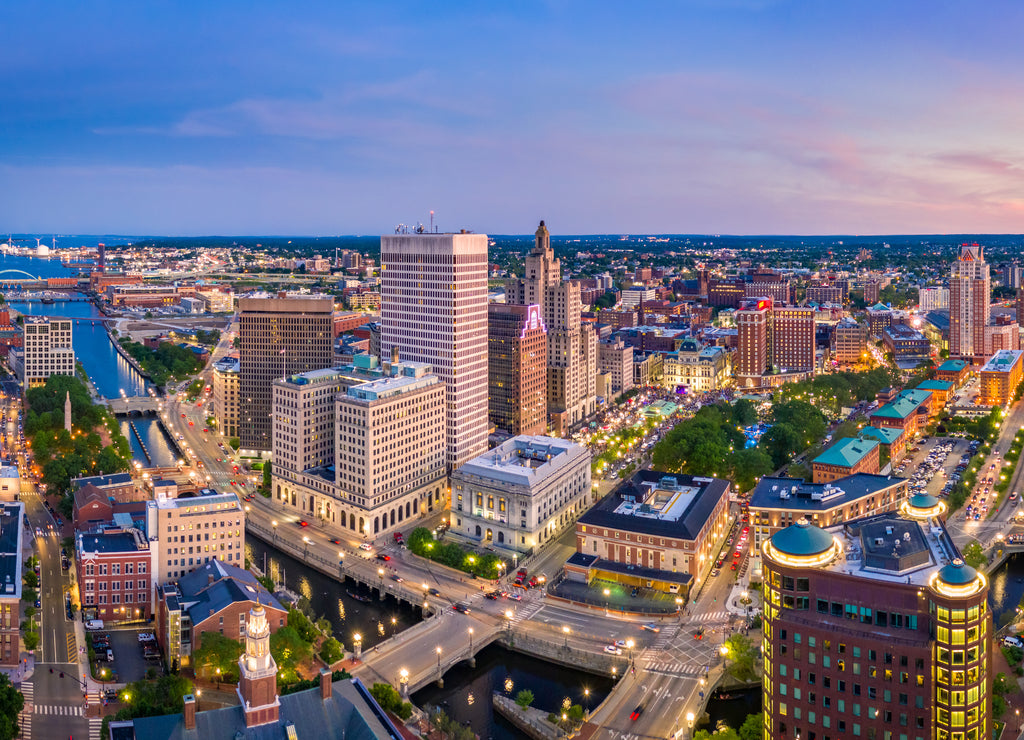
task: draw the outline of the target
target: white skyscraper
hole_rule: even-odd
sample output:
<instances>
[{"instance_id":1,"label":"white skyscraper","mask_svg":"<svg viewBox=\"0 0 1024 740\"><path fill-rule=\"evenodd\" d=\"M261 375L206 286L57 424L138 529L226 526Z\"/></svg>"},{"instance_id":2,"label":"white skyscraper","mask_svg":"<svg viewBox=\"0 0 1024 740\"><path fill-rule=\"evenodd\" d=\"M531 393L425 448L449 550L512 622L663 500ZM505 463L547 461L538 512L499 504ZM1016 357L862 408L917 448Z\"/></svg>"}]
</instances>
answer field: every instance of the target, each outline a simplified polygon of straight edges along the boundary
<instances>
[{"instance_id":1,"label":"white skyscraper","mask_svg":"<svg viewBox=\"0 0 1024 740\"><path fill-rule=\"evenodd\" d=\"M486 451L488 427L488 311L487 299L488 237L482 234L421 234L413 233L381 237L381 355L389 357L396 346L402 359L428 363L446 386L447 463L449 471Z\"/></svg>"}]
</instances>

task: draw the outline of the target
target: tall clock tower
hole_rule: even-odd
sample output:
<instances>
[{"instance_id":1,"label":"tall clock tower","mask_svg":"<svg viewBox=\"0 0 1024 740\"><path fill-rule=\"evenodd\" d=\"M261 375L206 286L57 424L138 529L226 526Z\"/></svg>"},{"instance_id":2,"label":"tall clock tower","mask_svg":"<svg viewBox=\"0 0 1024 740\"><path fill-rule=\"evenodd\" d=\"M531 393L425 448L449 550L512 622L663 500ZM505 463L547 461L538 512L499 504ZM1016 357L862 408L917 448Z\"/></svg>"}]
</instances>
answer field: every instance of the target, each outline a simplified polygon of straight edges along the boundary
<instances>
[{"instance_id":1,"label":"tall clock tower","mask_svg":"<svg viewBox=\"0 0 1024 740\"><path fill-rule=\"evenodd\" d=\"M240 679L237 689L245 715L246 725L250 727L278 721L280 704L276 689L277 666L271 654L269 645L270 629L265 610L258 600L256 604L250 611L246 629L245 651L239 659Z\"/></svg>"}]
</instances>

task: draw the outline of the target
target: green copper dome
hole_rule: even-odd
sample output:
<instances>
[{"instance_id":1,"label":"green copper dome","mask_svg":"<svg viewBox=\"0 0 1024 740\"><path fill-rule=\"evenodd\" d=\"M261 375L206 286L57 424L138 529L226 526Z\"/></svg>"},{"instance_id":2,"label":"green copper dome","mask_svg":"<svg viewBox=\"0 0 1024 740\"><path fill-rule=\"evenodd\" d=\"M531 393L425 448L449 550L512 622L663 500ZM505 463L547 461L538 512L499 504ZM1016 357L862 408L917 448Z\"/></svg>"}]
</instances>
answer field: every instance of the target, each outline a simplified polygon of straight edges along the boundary
<instances>
[{"instance_id":1,"label":"green copper dome","mask_svg":"<svg viewBox=\"0 0 1024 740\"><path fill-rule=\"evenodd\" d=\"M940 570L938 575L941 580L946 583L954 586L967 585L975 581L977 577L977 571L962 560L957 558Z\"/></svg>"},{"instance_id":2,"label":"green copper dome","mask_svg":"<svg viewBox=\"0 0 1024 740\"><path fill-rule=\"evenodd\" d=\"M832 535L805 519L800 519L799 521L773 535L770 540L773 547L781 553L792 556L805 557L818 555L830 549L834 543Z\"/></svg>"},{"instance_id":3,"label":"green copper dome","mask_svg":"<svg viewBox=\"0 0 1024 740\"><path fill-rule=\"evenodd\" d=\"M911 506L916 509L931 509L939 503L937 498L928 494L919 493L912 496L909 501L910 505Z\"/></svg>"}]
</instances>

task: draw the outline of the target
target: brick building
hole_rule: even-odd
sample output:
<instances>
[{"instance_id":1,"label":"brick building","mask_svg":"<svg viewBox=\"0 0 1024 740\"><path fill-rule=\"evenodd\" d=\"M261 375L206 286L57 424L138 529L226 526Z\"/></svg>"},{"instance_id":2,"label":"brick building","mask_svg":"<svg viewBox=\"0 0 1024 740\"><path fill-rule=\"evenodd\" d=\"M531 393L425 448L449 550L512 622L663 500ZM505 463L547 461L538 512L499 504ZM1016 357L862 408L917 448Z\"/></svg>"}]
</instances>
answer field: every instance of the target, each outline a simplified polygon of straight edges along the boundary
<instances>
[{"instance_id":1,"label":"brick building","mask_svg":"<svg viewBox=\"0 0 1024 740\"><path fill-rule=\"evenodd\" d=\"M824 483L858 473L877 474L879 470L879 462L880 446L877 440L853 438L845 438L838 441L812 460L813 484Z\"/></svg>"},{"instance_id":2,"label":"brick building","mask_svg":"<svg viewBox=\"0 0 1024 740\"><path fill-rule=\"evenodd\" d=\"M730 483L724 480L679 475L673 476L653 470L641 470L576 520L576 553L566 565L567 578L591 581L597 579L614 581L627 585L688 595L691 588L702 580L710 570L717 550L727 529Z\"/></svg>"},{"instance_id":3,"label":"brick building","mask_svg":"<svg viewBox=\"0 0 1024 740\"><path fill-rule=\"evenodd\" d=\"M155 571L154 554L146 537L139 528L127 527L94 532L77 532L75 542L75 561L83 611L86 617L115 622L149 619L152 613L152 579Z\"/></svg>"},{"instance_id":4,"label":"brick building","mask_svg":"<svg viewBox=\"0 0 1024 740\"><path fill-rule=\"evenodd\" d=\"M763 681L764 737L782 740L850 737L961 740L992 737L992 622L986 577L964 563L941 518L942 506L931 496L917 495L898 514L888 513L823 529L803 520L774 535L763 547L764 578Z\"/></svg>"}]
</instances>

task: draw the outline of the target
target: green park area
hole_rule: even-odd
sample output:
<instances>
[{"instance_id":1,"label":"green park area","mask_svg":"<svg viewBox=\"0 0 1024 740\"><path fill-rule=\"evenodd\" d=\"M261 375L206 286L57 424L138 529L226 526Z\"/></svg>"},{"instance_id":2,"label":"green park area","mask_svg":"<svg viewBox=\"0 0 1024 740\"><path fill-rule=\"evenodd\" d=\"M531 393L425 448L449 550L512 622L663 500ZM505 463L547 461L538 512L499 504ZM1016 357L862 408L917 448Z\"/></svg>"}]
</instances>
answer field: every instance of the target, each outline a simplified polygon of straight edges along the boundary
<instances>
[{"instance_id":1,"label":"green park area","mask_svg":"<svg viewBox=\"0 0 1024 740\"><path fill-rule=\"evenodd\" d=\"M131 458L130 448L115 419L106 409L93 403L88 391L82 381L72 376L55 375L48 378L44 385L29 389L26 394L28 410L25 417L24 431L34 458L34 468L41 476L41 482L46 485L48 493L63 495L61 510L69 518L71 513L70 480L76 477L120 472L128 469ZM72 432L68 432L64 426L65 399L69 394L71 402Z\"/></svg>"}]
</instances>

